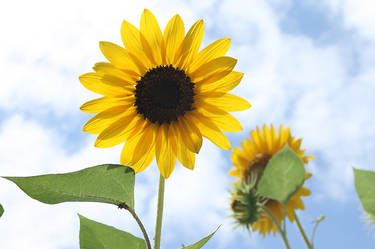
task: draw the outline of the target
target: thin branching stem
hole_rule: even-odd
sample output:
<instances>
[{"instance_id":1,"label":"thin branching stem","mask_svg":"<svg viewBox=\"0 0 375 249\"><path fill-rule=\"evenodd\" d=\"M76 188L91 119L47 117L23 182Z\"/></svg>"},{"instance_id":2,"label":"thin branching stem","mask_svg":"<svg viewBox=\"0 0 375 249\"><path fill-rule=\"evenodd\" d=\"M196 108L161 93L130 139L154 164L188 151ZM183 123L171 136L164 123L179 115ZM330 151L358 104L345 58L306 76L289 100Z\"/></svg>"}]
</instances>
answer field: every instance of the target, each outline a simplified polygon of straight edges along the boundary
<instances>
[{"instance_id":1,"label":"thin branching stem","mask_svg":"<svg viewBox=\"0 0 375 249\"><path fill-rule=\"evenodd\" d=\"M306 234L303 228L297 215L295 211L293 211L297 226L306 244L309 249L313 249L313 247L308 238L306 235Z\"/></svg>"},{"instance_id":2,"label":"thin branching stem","mask_svg":"<svg viewBox=\"0 0 375 249\"><path fill-rule=\"evenodd\" d=\"M286 236L285 232L282 228L280 224L277 220L275 216L273 215L271 211L270 211L264 206L262 206L262 210L266 213L276 226L276 227L278 231L281 235L285 246L287 249L291 249L289 242Z\"/></svg>"},{"instance_id":3,"label":"thin branching stem","mask_svg":"<svg viewBox=\"0 0 375 249\"><path fill-rule=\"evenodd\" d=\"M152 249L150 241L148 235L144 226L139 218L135 212L136 211L127 205L123 203L118 206L121 208L123 208L130 212L133 217L136 221L142 232L146 243L147 249Z\"/></svg>"}]
</instances>

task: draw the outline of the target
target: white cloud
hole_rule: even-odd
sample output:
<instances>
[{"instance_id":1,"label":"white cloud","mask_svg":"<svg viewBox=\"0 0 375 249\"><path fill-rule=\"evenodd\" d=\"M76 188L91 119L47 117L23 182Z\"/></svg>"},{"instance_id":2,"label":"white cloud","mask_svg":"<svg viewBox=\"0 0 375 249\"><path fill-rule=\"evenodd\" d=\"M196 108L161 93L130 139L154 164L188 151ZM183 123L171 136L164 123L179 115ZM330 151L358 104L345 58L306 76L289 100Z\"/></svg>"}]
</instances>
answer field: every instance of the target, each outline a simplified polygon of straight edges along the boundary
<instances>
[{"instance_id":1,"label":"white cloud","mask_svg":"<svg viewBox=\"0 0 375 249\"><path fill-rule=\"evenodd\" d=\"M345 27L349 29L353 29L363 36L371 39L372 40L374 39L375 31L374 24L375 26L375 3L371 0L322 0L321 2L327 6L328 6L332 13L343 18Z\"/></svg>"}]
</instances>

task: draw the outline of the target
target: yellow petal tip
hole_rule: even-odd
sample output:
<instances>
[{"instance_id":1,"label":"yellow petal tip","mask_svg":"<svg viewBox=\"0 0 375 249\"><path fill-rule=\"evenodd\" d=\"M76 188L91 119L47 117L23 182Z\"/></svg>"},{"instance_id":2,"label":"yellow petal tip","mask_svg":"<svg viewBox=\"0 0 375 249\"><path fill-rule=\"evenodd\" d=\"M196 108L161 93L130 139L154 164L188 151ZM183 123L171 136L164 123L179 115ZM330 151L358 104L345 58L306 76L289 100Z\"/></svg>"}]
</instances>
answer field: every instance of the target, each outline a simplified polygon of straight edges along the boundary
<instances>
[{"instance_id":1,"label":"yellow petal tip","mask_svg":"<svg viewBox=\"0 0 375 249\"><path fill-rule=\"evenodd\" d=\"M86 78L88 78L86 77L90 75L90 73L86 73L81 75L77 78L81 81Z\"/></svg>"},{"instance_id":2,"label":"yellow petal tip","mask_svg":"<svg viewBox=\"0 0 375 249\"><path fill-rule=\"evenodd\" d=\"M105 148L107 147L102 147L102 140L96 139L95 143L94 144L95 147L100 148Z\"/></svg>"},{"instance_id":3,"label":"yellow petal tip","mask_svg":"<svg viewBox=\"0 0 375 249\"><path fill-rule=\"evenodd\" d=\"M102 47L106 45L108 43L104 41L99 41L99 46L102 50Z\"/></svg>"},{"instance_id":4,"label":"yellow petal tip","mask_svg":"<svg viewBox=\"0 0 375 249\"><path fill-rule=\"evenodd\" d=\"M95 143L94 146L98 148L106 148L108 147L102 146L103 145L99 142L97 143Z\"/></svg>"},{"instance_id":5,"label":"yellow petal tip","mask_svg":"<svg viewBox=\"0 0 375 249\"><path fill-rule=\"evenodd\" d=\"M246 109L248 109L252 107L252 105L246 100L248 105Z\"/></svg>"},{"instance_id":6,"label":"yellow petal tip","mask_svg":"<svg viewBox=\"0 0 375 249\"><path fill-rule=\"evenodd\" d=\"M103 52L105 48L105 46L107 46L109 42L101 41L99 43L99 47L102 53L104 54L104 52Z\"/></svg>"}]
</instances>

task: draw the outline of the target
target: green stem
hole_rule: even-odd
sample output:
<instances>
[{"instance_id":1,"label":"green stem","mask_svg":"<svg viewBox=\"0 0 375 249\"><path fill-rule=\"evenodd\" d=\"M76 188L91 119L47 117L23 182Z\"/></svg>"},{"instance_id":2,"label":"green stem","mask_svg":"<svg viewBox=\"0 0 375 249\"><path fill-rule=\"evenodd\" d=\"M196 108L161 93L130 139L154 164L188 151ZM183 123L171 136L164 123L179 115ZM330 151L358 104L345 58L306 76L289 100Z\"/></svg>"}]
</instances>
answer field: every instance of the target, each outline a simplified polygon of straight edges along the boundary
<instances>
[{"instance_id":1,"label":"green stem","mask_svg":"<svg viewBox=\"0 0 375 249\"><path fill-rule=\"evenodd\" d=\"M283 204L282 207L283 205L283 216L282 216L284 221L283 224L283 230L286 236L287 236L286 231L286 205Z\"/></svg>"},{"instance_id":2,"label":"green stem","mask_svg":"<svg viewBox=\"0 0 375 249\"><path fill-rule=\"evenodd\" d=\"M165 181L164 177L160 174L159 179L158 202L157 207L157 214L156 225L155 234L154 249L160 249L161 234L162 222L163 211L164 197L164 191Z\"/></svg>"},{"instance_id":3,"label":"green stem","mask_svg":"<svg viewBox=\"0 0 375 249\"><path fill-rule=\"evenodd\" d=\"M129 211L136 221L140 228L144 236L146 242L147 248L148 249L152 249L150 241L144 226L143 225L141 221L133 209L126 205L125 208L125 209Z\"/></svg>"},{"instance_id":4,"label":"green stem","mask_svg":"<svg viewBox=\"0 0 375 249\"><path fill-rule=\"evenodd\" d=\"M287 249L291 249L291 247L290 246L284 230L281 227L281 226L273 214L264 206L262 206L262 210L266 213L276 226L276 227L278 231L281 235L285 246Z\"/></svg>"},{"instance_id":5,"label":"green stem","mask_svg":"<svg viewBox=\"0 0 375 249\"><path fill-rule=\"evenodd\" d=\"M315 226L314 226L311 238L311 246L314 247L314 240L316 231L319 225L325 218L325 216L323 216L319 217L319 218L315 220Z\"/></svg>"},{"instance_id":6,"label":"green stem","mask_svg":"<svg viewBox=\"0 0 375 249\"><path fill-rule=\"evenodd\" d=\"M305 232L296 213L293 210L297 226L306 244L309 249L313 249L313 247L310 243L308 237L307 237Z\"/></svg>"}]
</instances>

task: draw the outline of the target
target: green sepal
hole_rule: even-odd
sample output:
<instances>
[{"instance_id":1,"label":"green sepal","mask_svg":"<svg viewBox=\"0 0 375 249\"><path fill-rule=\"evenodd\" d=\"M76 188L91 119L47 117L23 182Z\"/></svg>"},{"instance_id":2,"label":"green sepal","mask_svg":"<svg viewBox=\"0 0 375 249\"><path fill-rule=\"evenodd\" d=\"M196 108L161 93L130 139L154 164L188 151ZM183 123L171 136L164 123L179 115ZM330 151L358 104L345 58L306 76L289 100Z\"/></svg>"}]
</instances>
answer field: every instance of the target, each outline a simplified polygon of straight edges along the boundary
<instances>
[{"instance_id":1,"label":"green sepal","mask_svg":"<svg viewBox=\"0 0 375 249\"><path fill-rule=\"evenodd\" d=\"M4 211L3 207L0 203L0 217L3 215Z\"/></svg>"},{"instance_id":2,"label":"green sepal","mask_svg":"<svg viewBox=\"0 0 375 249\"><path fill-rule=\"evenodd\" d=\"M146 244L144 240L134 236L131 234L107 225L88 219L83 216L78 214L80 221L80 230L79 237L80 249L147 249Z\"/></svg>"},{"instance_id":3,"label":"green sepal","mask_svg":"<svg viewBox=\"0 0 375 249\"><path fill-rule=\"evenodd\" d=\"M356 191L364 209L367 213L371 215L375 215L375 172L366 170L362 170L353 168L354 174L355 185Z\"/></svg>"},{"instance_id":4,"label":"green sepal","mask_svg":"<svg viewBox=\"0 0 375 249\"><path fill-rule=\"evenodd\" d=\"M280 202L285 205L286 205L289 200L302 186L305 180L306 174L303 161L301 159L294 151L290 149L288 145L286 144L283 149L273 156L270 160L265 168L263 175L260 180L258 186L258 193L263 197L269 198Z\"/></svg>"},{"instance_id":5,"label":"green sepal","mask_svg":"<svg viewBox=\"0 0 375 249\"><path fill-rule=\"evenodd\" d=\"M61 174L52 174L27 177L3 177L13 182L27 194L32 198L47 204L55 204L65 202L96 202L107 203L117 205L124 203L134 209L134 192L135 174L132 168L126 166L113 164L105 164L84 169L79 171Z\"/></svg>"},{"instance_id":6,"label":"green sepal","mask_svg":"<svg viewBox=\"0 0 375 249\"><path fill-rule=\"evenodd\" d=\"M183 249L199 249L203 247L208 241L216 232L219 228L219 226L215 231L208 236L193 244L185 247L184 245Z\"/></svg>"},{"instance_id":7,"label":"green sepal","mask_svg":"<svg viewBox=\"0 0 375 249\"><path fill-rule=\"evenodd\" d=\"M240 182L235 183L232 187L233 191L230 192L231 196L231 209L234 213L230 216L235 219L236 226L242 226L249 229L249 225L251 225L259 220L261 209L259 203L260 199L255 187L257 180L257 173L250 173L247 183L241 179Z\"/></svg>"}]
</instances>

